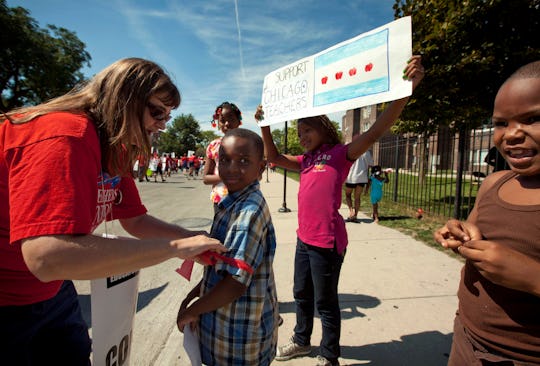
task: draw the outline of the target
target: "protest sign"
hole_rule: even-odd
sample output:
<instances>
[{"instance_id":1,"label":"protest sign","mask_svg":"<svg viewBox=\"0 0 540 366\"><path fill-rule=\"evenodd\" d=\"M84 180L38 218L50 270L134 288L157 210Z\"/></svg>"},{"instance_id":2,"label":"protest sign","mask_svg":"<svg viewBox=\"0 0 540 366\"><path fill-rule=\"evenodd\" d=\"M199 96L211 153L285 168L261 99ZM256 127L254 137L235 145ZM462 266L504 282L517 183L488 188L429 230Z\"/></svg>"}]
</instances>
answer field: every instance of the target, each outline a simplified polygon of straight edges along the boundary
<instances>
[{"instance_id":1,"label":"protest sign","mask_svg":"<svg viewBox=\"0 0 540 366\"><path fill-rule=\"evenodd\" d=\"M319 53L302 59L269 73L264 80L262 95L262 103L265 119L258 124L264 126L300 118L352 109L402 98L412 94L412 84L402 78L404 69L412 54L411 17L404 17L329 48Z\"/></svg>"},{"instance_id":2,"label":"protest sign","mask_svg":"<svg viewBox=\"0 0 540 366\"><path fill-rule=\"evenodd\" d=\"M139 273L138 271L91 281L91 304L92 322L93 366L128 366L130 353L133 324L136 311L138 294ZM102 234L106 237L115 238L112 234Z\"/></svg>"}]
</instances>

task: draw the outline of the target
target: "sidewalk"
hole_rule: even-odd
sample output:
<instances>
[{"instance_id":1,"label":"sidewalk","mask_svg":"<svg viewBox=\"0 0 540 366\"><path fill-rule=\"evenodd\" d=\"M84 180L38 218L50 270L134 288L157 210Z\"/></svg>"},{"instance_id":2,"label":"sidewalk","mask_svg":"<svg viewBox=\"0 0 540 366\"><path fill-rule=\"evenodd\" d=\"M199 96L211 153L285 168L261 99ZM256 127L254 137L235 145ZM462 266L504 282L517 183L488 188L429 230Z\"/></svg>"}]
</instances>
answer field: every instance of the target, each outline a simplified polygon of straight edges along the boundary
<instances>
[{"instance_id":1,"label":"sidewalk","mask_svg":"<svg viewBox=\"0 0 540 366\"><path fill-rule=\"evenodd\" d=\"M342 333L341 338L342 354L341 365L406 366L446 366L451 343L453 319L457 304L456 292L462 263L399 232L376 224L364 216L359 223L346 223L349 237L349 245L341 273L339 289L342 319ZM134 366L188 366L189 362L182 347L182 335L177 331L174 321L180 302L202 274L200 266L196 267L192 281L188 282L173 272L181 261L173 259L159 265L142 269L130 364ZM293 333L295 322L295 309L292 291L294 256L296 242L298 182L287 178L285 203L292 212L278 213L284 202L284 178L280 173L263 173L261 189L268 203L276 231L277 247L274 265L280 310L284 323L279 329L279 344L285 343ZM210 190L200 179L188 180L182 175L176 173L164 183L137 183L142 199L150 214L195 230L209 230L212 216L212 206L208 199ZM314 365L321 334L320 320L316 318L311 342L314 348L310 356L283 362L273 361L274 366L294 366ZM76 281L85 315L90 323L88 281ZM116 224L113 233L123 235L122 231ZM346 217L348 209L344 204L340 213Z\"/></svg>"}]
</instances>

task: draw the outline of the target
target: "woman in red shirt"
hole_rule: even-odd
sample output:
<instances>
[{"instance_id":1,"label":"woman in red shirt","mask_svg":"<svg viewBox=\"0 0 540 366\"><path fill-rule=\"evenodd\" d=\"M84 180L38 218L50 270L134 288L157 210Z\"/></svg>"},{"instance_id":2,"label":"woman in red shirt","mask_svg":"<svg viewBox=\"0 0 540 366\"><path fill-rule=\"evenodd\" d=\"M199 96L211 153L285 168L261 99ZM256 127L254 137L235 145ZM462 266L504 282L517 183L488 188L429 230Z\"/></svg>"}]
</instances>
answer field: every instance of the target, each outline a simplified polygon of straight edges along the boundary
<instances>
[{"instance_id":1,"label":"woman in red shirt","mask_svg":"<svg viewBox=\"0 0 540 366\"><path fill-rule=\"evenodd\" d=\"M70 280L94 279L137 270L174 257L192 258L207 250L223 251L223 247L217 240L162 221L147 214L131 176L132 165L139 154L149 156L151 135L164 128L172 110L180 104L179 91L162 69L152 62L136 58L119 60L97 74L92 80L64 95L37 106L20 108L6 114L7 119L0 123L0 243L0 333L4 335L0 344L1 362L11 365L58 364L58 356L67 365L89 365L91 346L86 325L82 319L75 289ZM93 230L103 221L117 219L128 233L139 239L110 239L92 235Z\"/></svg>"}]
</instances>

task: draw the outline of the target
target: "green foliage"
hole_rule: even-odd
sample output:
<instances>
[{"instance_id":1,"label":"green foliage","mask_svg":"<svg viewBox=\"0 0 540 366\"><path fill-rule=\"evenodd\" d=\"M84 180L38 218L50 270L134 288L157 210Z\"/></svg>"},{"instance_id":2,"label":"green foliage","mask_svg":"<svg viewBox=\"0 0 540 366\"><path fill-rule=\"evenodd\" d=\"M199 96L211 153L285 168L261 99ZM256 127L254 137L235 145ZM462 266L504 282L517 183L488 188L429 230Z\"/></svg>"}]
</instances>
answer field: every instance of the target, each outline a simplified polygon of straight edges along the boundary
<instances>
[{"instance_id":1,"label":"green foliage","mask_svg":"<svg viewBox=\"0 0 540 366\"><path fill-rule=\"evenodd\" d=\"M80 69L85 65L90 65L91 56L85 49L85 44L77 38L75 33L64 28L49 25L45 28L40 28L35 20L29 16L29 12L21 7L9 8L4 0L0 0L0 23L2 27L0 34L0 65L0 89L2 104L1 108L7 110L24 105L37 104L65 93L85 79Z\"/></svg>"},{"instance_id":2,"label":"green foliage","mask_svg":"<svg viewBox=\"0 0 540 366\"><path fill-rule=\"evenodd\" d=\"M201 131L200 136L200 140L197 144L196 153L197 156L206 156L206 149L210 142L214 140L220 136L215 132L211 130L206 130L208 131Z\"/></svg>"},{"instance_id":3,"label":"green foliage","mask_svg":"<svg viewBox=\"0 0 540 366\"><path fill-rule=\"evenodd\" d=\"M426 75L422 83L415 92L402 116L402 120L396 126L395 131L423 133L428 135L436 131L438 125L448 125L456 129L476 127L483 121L490 116L495 95L502 82L515 70L526 63L540 59L540 38L537 33L540 28L540 0L468 0L464 1L452 0L395 0L394 9L396 18L412 15L413 37L413 54L422 54Z\"/></svg>"},{"instance_id":4,"label":"green foliage","mask_svg":"<svg viewBox=\"0 0 540 366\"><path fill-rule=\"evenodd\" d=\"M217 133L211 130L206 130L208 131L202 131L200 135L201 135L201 139L199 143L201 146L205 147L212 141L219 137Z\"/></svg>"},{"instance_id":5,"label":"green foliage","mask_svg":"<svg viewBox=\"0 0 540 366\"><path fill-rule=\"evenodd\" d=\"M199 124L191 114L186 115L182 114L169 123L166 130L160 134L158 141L158 149L162 152L174 152L180 155L187 153L188 150L196 151L200 146L203 136L200 130Z\"/></svg>"}]
</instances>

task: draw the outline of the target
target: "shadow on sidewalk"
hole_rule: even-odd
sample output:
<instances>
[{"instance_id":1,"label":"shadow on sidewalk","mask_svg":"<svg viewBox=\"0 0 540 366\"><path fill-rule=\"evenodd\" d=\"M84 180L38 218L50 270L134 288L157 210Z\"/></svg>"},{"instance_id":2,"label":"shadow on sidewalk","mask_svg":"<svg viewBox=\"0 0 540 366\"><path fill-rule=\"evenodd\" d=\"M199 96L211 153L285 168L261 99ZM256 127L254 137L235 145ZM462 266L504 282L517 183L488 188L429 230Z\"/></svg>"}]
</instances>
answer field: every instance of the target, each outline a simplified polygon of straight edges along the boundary
<instances>
[{"instance_id":1,"label":"shadow on sidewalk","mask_svg":"<svg viewBox=\"0 0 540 366\"><path fill-rule=\"evenodd\" d=\"M381 301L377 298L371 296L356 294L339 294L341 314L342 320L350 319L358 317L363 317L366 315L362 312L358 309L367 309L374 308L381 304ZM295 313L295 301L291 302L279 302L279 311L281 314L286 313ZM319 318L317 311L315 316Z\"/></svg>"},{"instance_id":2,"label":"shadow on sidewalk","mask_svg":"<svg viewBox=\"0 0 540 366\"><path fill-rule=\"evenodd\" d=\"M379 220L382 221L393 221L400 220L409 219L412 217L408 216L379 216Z\"/></svg>"},{"instance_id":3,"label":"shadow on sidewalk","mask_svg":"<svg viewBox=\"0 0 540 366\"><path fill-rule=\"evenodd\" d=\"M381 366L398 366L407 365L440 366L447 365L449 353L451 346L453 333L447 334L443 334L437 331L429 331L420 333L402 336L400 340L396 340L386 343L381 343L359 346L341 346L342 357L349 360L358 360L360 363L346 363L350 366L362 365ZM361 332L361 328L357 331Z\"/></svg>"}]
</instances>

